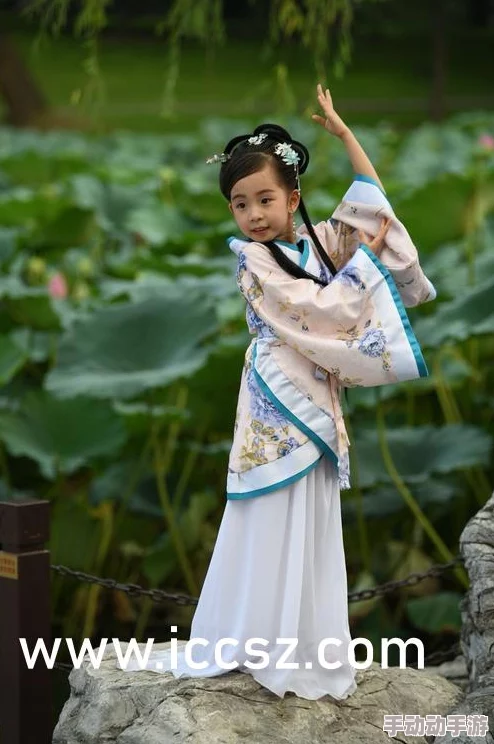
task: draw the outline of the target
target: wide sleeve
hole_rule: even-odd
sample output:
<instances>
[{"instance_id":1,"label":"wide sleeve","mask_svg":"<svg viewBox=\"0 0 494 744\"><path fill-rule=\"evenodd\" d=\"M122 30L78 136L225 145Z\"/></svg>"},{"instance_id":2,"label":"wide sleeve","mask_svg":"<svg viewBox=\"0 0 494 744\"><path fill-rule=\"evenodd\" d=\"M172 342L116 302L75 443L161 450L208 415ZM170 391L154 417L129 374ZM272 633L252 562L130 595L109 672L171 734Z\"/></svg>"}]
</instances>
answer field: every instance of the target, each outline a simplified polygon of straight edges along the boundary
<instances>
[{"instance_id":1,"label":"wide sleeve","mask_svg":"<svg viewBox=\"0 0 494 744\"><path fill-rule=\"evenodd\" d=\"M332 215L331 219L316 226L316 232L320 232L322 238L331 229L335 237L332 241L325 240L327 245L331 242L333 249L329 251L337 268L346 262L355 251L359 244L357 230L361 229L373 238L377 234L384 218L388 218L392 221L379 256L379 260L391 274L402 301L405 307L413 307L435 299L437 295L435 287L425 274L420 264L418 252L406 228L397 217L386 195L374 180L366 176L356 175L353 182Z\"/></svg>"},{"instance_id":2,"label":"wide sleeve","mask_svg":"<svg viewBox=\"0 0 494 744\"><path fill-rule=\"evenodd\" d=\"M399 294L391 274L367 246L361 244L347 263L325 287L309 279L295 278L280 267L265 245L251 242L240 252L237 279L241 292L257 314L274 332L278 338L321 367L335 375L341 384L347 387L380 385L427 376L428 371Z\"/></svg>"}]
</instances>

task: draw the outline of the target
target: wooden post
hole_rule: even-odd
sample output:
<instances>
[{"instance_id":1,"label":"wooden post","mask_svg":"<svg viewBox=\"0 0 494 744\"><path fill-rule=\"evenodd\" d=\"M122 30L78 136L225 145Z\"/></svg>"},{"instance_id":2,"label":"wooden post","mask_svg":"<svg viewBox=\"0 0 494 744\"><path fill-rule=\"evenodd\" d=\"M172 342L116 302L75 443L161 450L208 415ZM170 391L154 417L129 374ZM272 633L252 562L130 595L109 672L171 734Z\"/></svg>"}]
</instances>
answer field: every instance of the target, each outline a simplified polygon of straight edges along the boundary
<instances>
[{"instance_id":1,"label":"wooden post","mask_svg":"<svg viewBox=\"0 0 494 744\"><path fill-rule=\"evenodd\" d=\"M24 637L31 655L38 639L43 639L49 654L51 649L50 555L43 547L49 536L49 501L27 500L0 503L0 740L1 744L51 744L53 728L52 695L52 671L48 669L41 653L32 669L27 666L19 639Z\"/></svg>"}]
</instances>

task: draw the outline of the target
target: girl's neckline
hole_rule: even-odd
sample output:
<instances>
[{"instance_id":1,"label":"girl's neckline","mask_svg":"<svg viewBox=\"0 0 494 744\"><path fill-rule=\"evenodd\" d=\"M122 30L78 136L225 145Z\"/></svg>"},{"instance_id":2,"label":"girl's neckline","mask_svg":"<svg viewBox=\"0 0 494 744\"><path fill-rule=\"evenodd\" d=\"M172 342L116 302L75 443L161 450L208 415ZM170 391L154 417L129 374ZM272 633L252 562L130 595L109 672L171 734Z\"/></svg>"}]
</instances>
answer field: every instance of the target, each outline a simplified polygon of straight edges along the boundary
<instances>
[{"instance_id":1,"label":"girl's neckline","mask_svg":"<svg viewBox=\"0 0 494 744\"><path fill-rule=\"evenodd\" d=\"M304 244L304 238L299 238L299 240L295 243L282 240L276 238L273 242L295 249L302 253L304 250L305 245ZM247 239L251 242L256 242L249 238Z\"/></svg>"},{"instance_id":2,"label":"girl's neckline","mask_svg":"<svg viewBox=\"0 0 494 744\"><path fill-rule=\"evenodd\" d=\"M295 243L282 240L275 240L275 242L280 243L289 247L294 247L302 251L304 246L304 240L305 239L301 238Z\"/></svg>"}]
</instances>

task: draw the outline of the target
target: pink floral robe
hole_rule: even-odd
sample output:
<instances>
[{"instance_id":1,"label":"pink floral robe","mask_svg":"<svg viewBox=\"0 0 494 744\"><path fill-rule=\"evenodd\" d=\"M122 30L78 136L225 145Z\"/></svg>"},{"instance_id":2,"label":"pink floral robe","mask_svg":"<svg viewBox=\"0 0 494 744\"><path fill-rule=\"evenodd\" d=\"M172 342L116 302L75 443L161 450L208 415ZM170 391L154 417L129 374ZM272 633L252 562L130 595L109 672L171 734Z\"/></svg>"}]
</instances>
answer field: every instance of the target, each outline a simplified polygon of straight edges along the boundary
<instances>
[{"instance_id":1,"label":"pink floral robe","mask_svg":"<svg viewBox=\"0 0 494 744\"><path fill-rule=\"evenodd\" d=\"M384 193L371 179L357 175L331 219L313 226L320 241L338 270L332 279L320 258L305 225L297 230L297 245L276 241L289 260L328 282L325 287L312 280L293 277L281 268L264 244L233 237L229 239L229 246L238 256L237 284L247 302L246 317L249 330L254 336L246 352L234 428L234 439L228 464L227 499L242 499L270 493L304 476L324 454L337 466L340 489L350 489L348 448L349 444L342 413L341 396L343 387L384 385L427 376L428 370L405 309L435 299L435 288L423 273L416 249L405 228L395 215ZM379 257L358 240L357 227L372 236L376 235L385 216L393 220Z\"/></svg>"}]
</instances>

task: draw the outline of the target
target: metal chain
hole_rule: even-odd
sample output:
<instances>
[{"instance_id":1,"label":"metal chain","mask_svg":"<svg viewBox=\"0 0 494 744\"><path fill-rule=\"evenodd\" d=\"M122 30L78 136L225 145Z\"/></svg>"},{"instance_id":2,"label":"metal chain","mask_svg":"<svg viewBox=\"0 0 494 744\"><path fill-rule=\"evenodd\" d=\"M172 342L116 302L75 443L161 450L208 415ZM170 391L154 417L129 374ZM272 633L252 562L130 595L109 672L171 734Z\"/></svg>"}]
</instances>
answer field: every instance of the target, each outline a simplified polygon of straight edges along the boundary
<instances>
[{"instance_id":1,"label":"metal chain","mask_svg":"<svg viewBox=\"0 0 494 744\"><path fill-rule=\"evenodd\" d=\"M107 579L95 576L81 571L77 571L61 565L51 565L52 570L62 575L70 576L84 582L96 584L111 589L124 592L132 596L142 595L150 597L152 601L157 603L170 600L180 605L196 605L199 599L180 593L170 593L163 590L155 589L146 589L138 585L121 583L114 579Z\"/></svg>"},{"instance_id":2,"label":"metal chain","mask_svg":"<svg viewBox=\"0 0 494 744\"><path fill-rule=\"evenodd\" d=\"M430 654L424 661L424 667L427 665L431 665L432 661L434 665L438 662L441 663L445 661L451 660L455 658L462 653L460 643L458 640L451 648L445 651L437 651ZM407 666L416 667L418 663L412 662L407 664Z\"/></svg>"},{"instance_id":3,"label":"metal chain","mask_svg":"<svg viewBox=\"0 0 494 744\"><path fill-rule=\"evenodd\" d=\"M368 599L377 596L381 596L385 594L401 587L414 585L429 577L436 576L464 562L464 559L460 556L447 563L441 564L436 564L426 571L421 573L416 572L409 575L403 579L388 582L379 586L355 592L348 593L348 599L350 602L359 600Z\"/></svg>"},{"instance_id":4,"label":"metal chain","mask_svg":"<svg viewBox=\"0 0 494 744\"><path fill-rule=\"evenodd\" d=\"M77 571L61 565L51 565L52 570L62 575L70 576L80 581L97 584L107 588L125 592L132 596L148 596L155 602L172 601L179 605L197 605L199 599L182 593L172 593L157 589L146 589L138 585L121 583L114 579L107 579L95 576L81 571ZM413 573L403 579L388 582L376 587L348 593L348 601L353 602L383 595L402 587L414 585L429 577L436 576L464 562L463 557L457 556L454 560L443 564L436 564L426 571L421 573Z\"/></svg>"}]
</instances>

